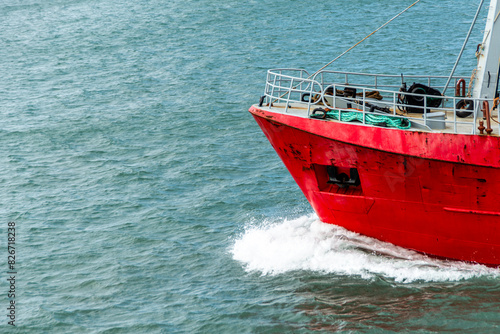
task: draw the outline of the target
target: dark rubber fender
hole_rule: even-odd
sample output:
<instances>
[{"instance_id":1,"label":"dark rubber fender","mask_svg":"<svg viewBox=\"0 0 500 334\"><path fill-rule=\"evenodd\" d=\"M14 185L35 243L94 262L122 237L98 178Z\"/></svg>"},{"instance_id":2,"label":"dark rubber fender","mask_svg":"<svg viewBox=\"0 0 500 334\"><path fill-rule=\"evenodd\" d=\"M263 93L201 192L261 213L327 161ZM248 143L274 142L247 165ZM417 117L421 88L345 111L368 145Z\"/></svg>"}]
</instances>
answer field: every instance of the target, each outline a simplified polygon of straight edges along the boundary
<instances>
[{"instance_id":1,"label":"dark rubber fender","mask_svg":"<svg viewBox=\"0 0 500 334\"><path fill-rule=\"evenodd\" d=\"M457 117L464 118L470 116L473 112L474 108L474 104L473 100L467 100L461 99L463 100L458 101L456 105L456 113Z\"/></svg>"}]
</instances>

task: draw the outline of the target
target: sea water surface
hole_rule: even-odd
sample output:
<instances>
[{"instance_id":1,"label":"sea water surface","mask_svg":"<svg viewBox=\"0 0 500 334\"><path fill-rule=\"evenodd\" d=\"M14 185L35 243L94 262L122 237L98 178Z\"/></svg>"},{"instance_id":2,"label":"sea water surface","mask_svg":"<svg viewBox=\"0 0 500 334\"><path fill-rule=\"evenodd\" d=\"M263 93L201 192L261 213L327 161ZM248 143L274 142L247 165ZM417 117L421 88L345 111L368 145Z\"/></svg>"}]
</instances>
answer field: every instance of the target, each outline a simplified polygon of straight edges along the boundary
<instances>
[{"instance_id":1,"label":"sea water surface","mask_svg":"<svg viewBox=\"0 0 500 334\"><path fill-rule=\"evenodd\" d=\"M433 259L320 222L249 113L248 108L260 99L267 68L298 67L313 72L407 7L413 0L293 1L66 0L19 0L0 3L0 297L0 333L286 333L339 332L354 333L431 332L488 333L500 331L500 270L477 265ZM468 29L479 1L461 0L424 0L333 64L330 69L395 74L449 74ZM480 42L486 13L484 9L457 72L469 78L476 63L474 52ZM9 297L8 222L15 222L14 297ZM8 324L10 301L15 301L15 327Z\"/></svg>"}]
</instances>

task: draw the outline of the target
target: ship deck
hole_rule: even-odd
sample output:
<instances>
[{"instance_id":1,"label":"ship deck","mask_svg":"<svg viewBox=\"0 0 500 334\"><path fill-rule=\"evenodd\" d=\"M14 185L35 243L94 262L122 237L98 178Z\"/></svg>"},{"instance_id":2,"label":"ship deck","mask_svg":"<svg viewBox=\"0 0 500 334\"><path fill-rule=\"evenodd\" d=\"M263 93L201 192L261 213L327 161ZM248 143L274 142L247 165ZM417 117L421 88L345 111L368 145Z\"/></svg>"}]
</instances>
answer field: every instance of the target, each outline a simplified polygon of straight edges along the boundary
<instances>
[{"instance_id":1,"label":"ship deck","mask_svg":"<svg viewBox=\"0 0 500 334\"><path fill-rule=\"evenodd\" d=\"M470 89L466 92L466 80L462 77L451 77L453 85L450 89L443 83L451 78L441 76L402 76L331 71L323 71L311 76L305 70L293 69L276 69L268 71L265 92L258 107L263 110L307 118L311 118L315 109L359 113L358 120L349 123L367 126L383 126L383 124L370 125L366 120L366 115L388 116L393 119L404 119L411 122L411 127L406 131L417 131L479 135L500 136L500 123L498 123L498 98L494 100L475 99L470 96ZM331 117L320 121L341 122ZM414 82L408 89L405 81ZM454 91L452 95L443 95L447 91Z\"/></svg>"},{"instance_id":2,"label":"ship deck","mask_svg":"<svg viewBox=\"0 0 500 334\"><path fill-rule=\"evenodd\" d=\"M412 122L412 127L407 131L422 131L431 132L450 133L473 134L480 134L478 129L479 125L479 120L483 120L483 125L486 129L486 119L482 117L475 119L473 115L463 118L454 119L454 114L453 110L435 110L431 109L430 114L440 112L444 113L444 121L435 121L428 118L427 123L432 122L440 124L439 129L433 128L426 126L426 121L422 113L415 113L398 111L398 115L402 117L407 118ZM281 113L304 118L309 118L312 110L307 103L288 103L288 109L287 104L281 103L276 103L271 106L254 106L263 110L277 113ZM493 119L491 122L491 131L490 136L500 136L499 128ZM326 119L321 121L340 122L334 119ZM374 125L363 124L358 122L357 124L365 126L376 126ZM391 115L389 114L377 113L377 115ZM487 135L485 129L482 134ZM316 107L325 107L320 105ZM349 111L348 108L343 111Z\"/></svg>"}]
</instances>

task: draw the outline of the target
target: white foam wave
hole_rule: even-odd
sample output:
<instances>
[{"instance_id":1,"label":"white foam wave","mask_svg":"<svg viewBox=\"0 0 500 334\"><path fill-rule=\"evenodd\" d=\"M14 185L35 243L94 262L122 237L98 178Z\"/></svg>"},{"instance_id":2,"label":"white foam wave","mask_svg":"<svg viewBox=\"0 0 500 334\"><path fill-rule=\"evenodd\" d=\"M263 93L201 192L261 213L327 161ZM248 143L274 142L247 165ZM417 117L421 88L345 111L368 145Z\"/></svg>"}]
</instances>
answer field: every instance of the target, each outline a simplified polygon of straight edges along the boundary
<instances>
[{"instance_id":1,"label":"white foam wave","mask_svg":"<svg viewBox=\"0 0 500 334\"><path fill-rule=\"evenodd\" d=\"M430 258L418 253L348 231L338 226L322 223L315 214L291 220L285 220L277 223L249 224L242 235L236 239L231 249L234 259L243 263L245 270L251 272L255 271L260 272L264 275L274 275L297 270L306 270L343 275L355 275L368 279L380 276L400 282L407 283L421 280L429 282L442 281L457 281L482 276L500 276L500 271L480 265L471 264L455 261L446 261Z\"/></svg>"}]
</instances>

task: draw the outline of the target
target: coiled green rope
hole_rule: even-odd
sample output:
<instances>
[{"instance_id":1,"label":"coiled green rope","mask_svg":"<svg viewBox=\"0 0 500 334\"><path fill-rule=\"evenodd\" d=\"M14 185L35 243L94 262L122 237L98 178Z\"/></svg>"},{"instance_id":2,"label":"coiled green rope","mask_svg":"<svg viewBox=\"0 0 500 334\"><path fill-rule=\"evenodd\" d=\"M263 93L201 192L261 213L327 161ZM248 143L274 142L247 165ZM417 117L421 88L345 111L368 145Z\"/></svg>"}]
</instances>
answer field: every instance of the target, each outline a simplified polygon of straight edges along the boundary
<instances>
[{"instance_id":1,"label":"coiled green rope","mask_svg":"<svg viewBox=\"0 0 500 334\"><path fill-rule=\"evenodd\" d=\"M394 128L401 129L409 129L411 126L411 122L406 118L402 118L391 116L380 115L380 114L365 113L365 123L370 125ZM315 109L310 117L312 118L321 119L328 118L338 120L343 122L347 122L358 121L363 123L363 112L352 112L336 110L325 111L324 109ZM316 114L315 111L320 111L320 114Z\"/></svg>"}]
</instances>

